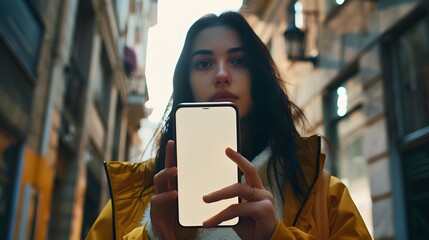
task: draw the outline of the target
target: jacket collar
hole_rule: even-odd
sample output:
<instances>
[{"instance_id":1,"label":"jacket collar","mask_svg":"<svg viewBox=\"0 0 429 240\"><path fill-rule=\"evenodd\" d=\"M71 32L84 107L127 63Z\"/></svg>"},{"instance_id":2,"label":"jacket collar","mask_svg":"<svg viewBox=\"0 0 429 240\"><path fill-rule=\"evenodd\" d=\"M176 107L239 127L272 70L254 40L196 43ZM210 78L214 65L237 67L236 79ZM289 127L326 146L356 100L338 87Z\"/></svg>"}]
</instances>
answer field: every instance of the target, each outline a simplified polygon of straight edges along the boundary
<instances>
[{"instance_id":1,"label":"jacket collar","mask_svg":"<svg viewBox=\"0 0 429 240\"><path fill-rule=\"evenodd\" d=\"M306 204L313 194L316 188L317 181L322 173L325 161L325 156L321 152L321 137L315 135L310 137L300 138L297 142L297 154L298 160L304 173L305 182L305 186L308 186L308 192L303 199L298 198L294 193L291 185L287 185L285 192L287 204L284 207L284 221L287 226L296 226L298 221L302 222L306 222L311 215L308 213L309 209Z\"/></svg>"},{"instance_id":2,"label":"jacket collar","mask_svg":"<svg viewBox=\"0 0 429 240\"><path fill-rule=\"evenodd\" d=\"M324 155L321 155L321 136L314 135L310 137L303 137L297 140L296 144L297 148L297 157L301 167L304 173L306 184L308 186L314 185L314 183L322 173L325 161Z\"/></svg>"}]
</instances>

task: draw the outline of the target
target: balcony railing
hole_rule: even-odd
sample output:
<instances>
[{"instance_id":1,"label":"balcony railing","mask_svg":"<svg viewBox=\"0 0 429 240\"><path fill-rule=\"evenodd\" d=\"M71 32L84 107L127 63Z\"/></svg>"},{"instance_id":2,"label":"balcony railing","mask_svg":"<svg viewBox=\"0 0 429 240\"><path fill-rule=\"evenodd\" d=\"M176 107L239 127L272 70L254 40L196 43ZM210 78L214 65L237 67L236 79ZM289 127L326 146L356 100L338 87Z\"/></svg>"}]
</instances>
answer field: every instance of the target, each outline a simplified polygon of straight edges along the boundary
<instances>
[{"instance_id":1,"label":"balcony railing","mask_svg":"<svg viewBox=\"0 0 429 240\"><path fill-rule=\"evenodd\" d=\"M126 80L127 84L128 102L129 111L128 120L128 124L135 127L140 125L140 120L148 115L145 110L145 106L144 104L148 99L148 95L146 81L144 74L134 73Z\"/></svg>"},{"instance_id":2,"label":"balcony railing","mask_svg":"<svg viewBox=\"0 0 429 240\"><path fill-rule=\"evenodd\" d=\"M128 78L127 83L127 90L129 103L138 103L142 104L148 100L148 94L147 90L146 79L144 75L136 73L137 74L133 74Z\"/></svg>"}]
</instances>

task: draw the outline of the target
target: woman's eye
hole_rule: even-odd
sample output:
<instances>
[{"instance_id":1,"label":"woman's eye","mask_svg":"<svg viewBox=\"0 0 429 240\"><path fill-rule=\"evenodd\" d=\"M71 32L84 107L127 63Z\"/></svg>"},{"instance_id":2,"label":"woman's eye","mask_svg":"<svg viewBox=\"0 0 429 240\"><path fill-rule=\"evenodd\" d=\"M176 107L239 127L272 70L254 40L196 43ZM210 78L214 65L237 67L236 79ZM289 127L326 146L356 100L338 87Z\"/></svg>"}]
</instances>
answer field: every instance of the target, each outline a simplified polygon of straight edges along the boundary
<instances>
[{"instance_id":1,"label":"woman's eye","mask_svg":"<svg viewBox=\"0 0 429 240\"><path fill-rule=\"evenodd\" d=\"M236 65L237 66L246 66L246 62L244 57L240 57L232 59L232 64Z\"/></svg>"},{"instance_id":2,"label":"woman's eye","mask_svg":"<svg viewBox=\"0 0 429 240\"><path fill-rule=\"evenodd\" d=\"M208 61L197 61L199 62L195 63L195 67L200 69L204 69L210 67L212 64Z\"/></svg>"}]
</instances>

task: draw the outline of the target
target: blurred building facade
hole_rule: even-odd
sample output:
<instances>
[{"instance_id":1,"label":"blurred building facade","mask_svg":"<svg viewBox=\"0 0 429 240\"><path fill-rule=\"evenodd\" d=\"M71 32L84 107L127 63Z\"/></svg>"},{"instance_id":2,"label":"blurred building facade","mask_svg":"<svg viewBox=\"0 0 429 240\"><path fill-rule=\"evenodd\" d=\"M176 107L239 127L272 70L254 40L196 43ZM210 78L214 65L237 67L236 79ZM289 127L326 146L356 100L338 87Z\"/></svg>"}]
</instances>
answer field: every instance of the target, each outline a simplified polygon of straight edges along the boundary
<instances>
[{"instance_id":1,"label":"blurred building facade","mask_svg":"<svg viewBox=\"0 0 429 240\"><path fill-rule=\"evenodd\" d=\"M270 50L286 82L290 97L303 109L314 129L307 134L316 133L327 136L337 151L328 160L327 167L346 183L372 234L375 239L429 239L429 151L429 1L419 0L380 0L376 1L362 0L269 0L265 1L245 0L241 11Z\"/></svg>"},{"instance_id":2,"label":"blurred building facade","mask_svg":"<svg viewBox=\"0 0 429 240\"><path fill-rule=\"evenodd\" d=\"M137 134L141 119L147 116L143 103L148 100L144 70L148 27L156 23L157 0L91 0L61 1L5 0L0 3L0 202L0 239L81 239L86 233L109 197L106 184L103 161L127 161L130 151L139 144Z\"/></svg>"}]
</instances>

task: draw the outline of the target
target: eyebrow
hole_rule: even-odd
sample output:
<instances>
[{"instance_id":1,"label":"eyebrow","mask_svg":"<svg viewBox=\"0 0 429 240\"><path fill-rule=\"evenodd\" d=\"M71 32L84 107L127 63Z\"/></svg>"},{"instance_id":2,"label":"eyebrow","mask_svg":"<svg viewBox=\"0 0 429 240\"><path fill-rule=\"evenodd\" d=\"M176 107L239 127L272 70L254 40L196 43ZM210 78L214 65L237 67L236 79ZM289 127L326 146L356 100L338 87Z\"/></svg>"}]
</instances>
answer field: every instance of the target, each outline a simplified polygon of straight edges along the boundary
<instances>
[{"instance_id":1,"label":"eyebrow","mask_svg":"<svg viewBox=\"0 0 429 240\"><path fill-rule=\"evenodd\" d=\"M191 55L191 59L192 58L197 55L213 55L213 51L204 49L200 49L202 50L197 50ZM228 54L239 52L244 52L244 48L242 47L236 47L228 49Z\"/></svg>"},{"instance_id":2,"label":"eyebrow","mask_svg":"<svg viewBox=\"0 0 429 240\"><path fill-rule=\"evenodd\" d=\"M244 47L234 47L236 48L232 48L228 50L228 53L243 52L244 52Z\"/></svg>"}]
</instances>

